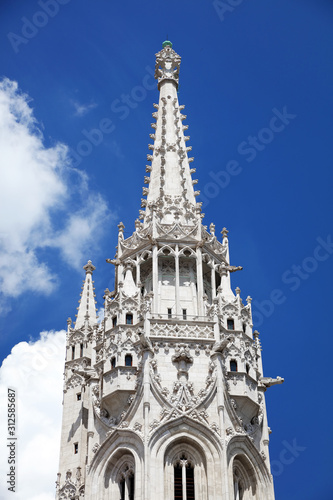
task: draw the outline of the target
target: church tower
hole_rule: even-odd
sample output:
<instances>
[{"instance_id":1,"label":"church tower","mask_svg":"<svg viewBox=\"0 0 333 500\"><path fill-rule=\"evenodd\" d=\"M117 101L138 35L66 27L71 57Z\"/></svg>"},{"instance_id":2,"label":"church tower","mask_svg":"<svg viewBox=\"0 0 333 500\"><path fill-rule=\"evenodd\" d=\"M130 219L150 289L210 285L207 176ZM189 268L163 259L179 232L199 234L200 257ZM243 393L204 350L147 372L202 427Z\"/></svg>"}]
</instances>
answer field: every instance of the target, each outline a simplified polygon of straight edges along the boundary
<instances>
[{"instance_id":1,"label":"church tower","mask_svg":"<svg viewBox=\"0 0 333 500\"><path fill-rule=\"evenodd\" d=\"M220 242L213 223L208 228L202 224L201 204L196 202L196 181L188 152L184 107L179 105L177 91L181 58L167 40L156 57L155 77L159 91L159 104L154 104L153 123L141 210L133 235L125 239L123 223L119 224L118 244L115 258L106 261L115 266L115 291L105 290L105 313L103 322L97 323L92 275L95 269L90 260L84 268L86 273L75 324L68 320L60 462L56 495L57 500L275 500L268 450L270 430L267 421L264 393L269 386L283 382L281 378L266 378L263 373L259 333L252 330L251 298L247 297L245 306L238 287L232 292L230 274L243 268L230 265L228 231L223 228Z\"/></svg>"}]
</instances>

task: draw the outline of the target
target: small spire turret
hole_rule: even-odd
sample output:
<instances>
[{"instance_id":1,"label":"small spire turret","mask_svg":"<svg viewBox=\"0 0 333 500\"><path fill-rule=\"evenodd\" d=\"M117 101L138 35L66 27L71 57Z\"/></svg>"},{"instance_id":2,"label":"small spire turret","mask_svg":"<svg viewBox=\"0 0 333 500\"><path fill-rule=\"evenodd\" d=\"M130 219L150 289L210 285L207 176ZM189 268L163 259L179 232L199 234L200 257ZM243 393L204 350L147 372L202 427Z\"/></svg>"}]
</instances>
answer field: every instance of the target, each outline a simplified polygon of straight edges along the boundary
<instances>
[{"instance_id":1,"label":"small spire turret","mask_svg":"<svg viewBox=\"0 0 333 500\"><path fill-rule=\"evenodd\" d=\"M97 321L97 317L95 304L95 300L94 285L92 279L92 272L96 269L91 260L89 260L83 268L86 273L85 281L84 279L83 284L81 295L79 302L78 312L75 324L75 330L79 329L85 325L93 326Z\"/></svg>"}]
</instances>

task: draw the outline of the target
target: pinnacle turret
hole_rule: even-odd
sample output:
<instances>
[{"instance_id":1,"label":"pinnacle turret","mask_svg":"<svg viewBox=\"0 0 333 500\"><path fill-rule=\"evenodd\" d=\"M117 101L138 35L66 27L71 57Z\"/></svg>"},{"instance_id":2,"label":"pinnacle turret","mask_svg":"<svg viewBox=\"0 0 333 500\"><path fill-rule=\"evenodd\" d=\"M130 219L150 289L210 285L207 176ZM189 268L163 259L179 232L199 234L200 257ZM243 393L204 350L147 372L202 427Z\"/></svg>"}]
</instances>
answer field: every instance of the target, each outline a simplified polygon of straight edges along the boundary
<instances>
[{"instance_id":1,"label":"pinnacle turret","mask_svg":"<svg viewBox=\"0 0 333 500\"><path fill-rule=\"evenodd\" d=\"M90 259L87 264L83 268L86 272L86 276L83 282L82 290L81 295L79 302L78 312L75 324L75 329L79 329L87 323L90 327L97 323L97 319L95 303L96 303L95 299L94 286L92 279L92 272L96 269Z\"/></svg>"}]
</instances>

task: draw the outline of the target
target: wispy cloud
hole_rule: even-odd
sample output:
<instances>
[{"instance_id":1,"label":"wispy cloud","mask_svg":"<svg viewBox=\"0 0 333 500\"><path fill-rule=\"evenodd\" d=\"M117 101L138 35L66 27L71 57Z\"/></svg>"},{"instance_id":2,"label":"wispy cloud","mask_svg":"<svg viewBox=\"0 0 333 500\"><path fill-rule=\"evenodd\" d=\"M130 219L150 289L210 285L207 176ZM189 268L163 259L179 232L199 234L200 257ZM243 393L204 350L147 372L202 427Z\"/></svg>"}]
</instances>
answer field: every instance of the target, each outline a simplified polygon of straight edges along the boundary
<instances>
[{"instance_id":1,"label":"wispy cloud","mask_svg":"<svg viewBox=\"0 0 333 500\"><path fill-rule=\"evenodd\" d=\"M59 143L49 148L45 147L41 130L34 116L29 97L21 93L16 82L5 79L0 82L0 171L2 187L0 201L0 285L2 292L0 296L0 310L6 311L6 297L16 297L28 290L47 294L53 291L57 283L57 276L51 271L48 263L40 257L40 250L47 247L58 248L61 257L73 267L81 267L83 258L92 246L98 244L106 218L110 216L106 202L101 195L90 190L87 175L83 172L74 169L69 161L67 145Z\"/></svg>"},{"instance_id":2,"label":"wispy cloud","mask_svg":"<svg viewBox=\"0 0 333 500\"><path fill-rule=\"evenodd\" d=\"M97 103L93 102L92 102L88 104L82 104L80 103L76 100L71 100L71 104L72 104L75 110L74 115L80 117L81 117L87 114L88 112L97 107Z\"/></svg>"}]
</instances>

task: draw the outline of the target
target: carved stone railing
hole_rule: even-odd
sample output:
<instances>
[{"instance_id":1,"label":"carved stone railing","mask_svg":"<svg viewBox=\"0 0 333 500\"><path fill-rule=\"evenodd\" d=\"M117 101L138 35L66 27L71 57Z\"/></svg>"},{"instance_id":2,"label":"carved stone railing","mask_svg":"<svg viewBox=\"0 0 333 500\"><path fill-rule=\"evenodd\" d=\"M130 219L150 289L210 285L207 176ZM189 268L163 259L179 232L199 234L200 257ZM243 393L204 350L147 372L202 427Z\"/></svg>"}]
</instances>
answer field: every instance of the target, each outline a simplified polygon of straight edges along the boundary
<instances>
[{"instance_id":1,"label":"carved stone railing","mask_svg":"<svg viewBox=\"0 0 333 500\"><path fill-rule=\"evenodd\" d=\"M174 318L169 320L159 319L151 319L150 324L150 337L187 338L207 340L214 340L214 323L206 320L201 322L195 321L179 320Z\"/></svg>"},{"instance_id":2,"label":"carved stone railing","mask_svg":"<svg viewBox=\"0 0 333 500\"><path fill-rule=\"evenodd\" d=\"M129 338L135 339L135 337L138 333L142 331L143 324L142 320L134 325L132 325L120 324L112 328L107 330L105 334L106 345L108 345L110 340L113 336L115 339L120 334L124 339Z\"/></svg>"}]
</instances>

